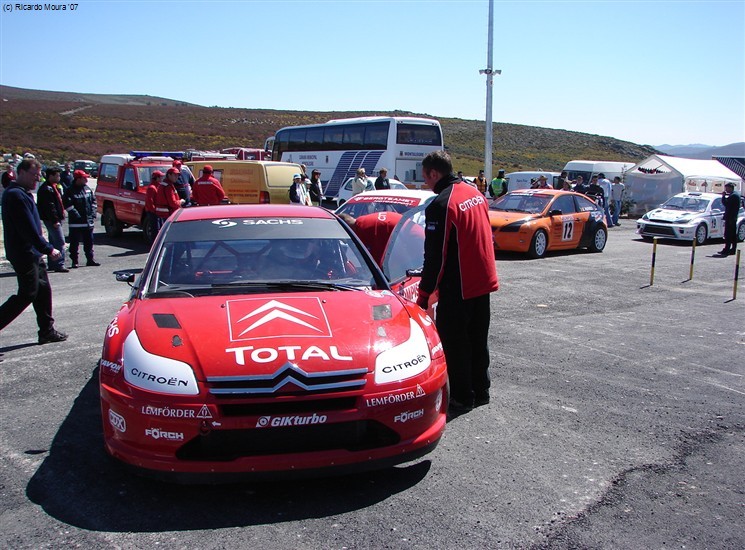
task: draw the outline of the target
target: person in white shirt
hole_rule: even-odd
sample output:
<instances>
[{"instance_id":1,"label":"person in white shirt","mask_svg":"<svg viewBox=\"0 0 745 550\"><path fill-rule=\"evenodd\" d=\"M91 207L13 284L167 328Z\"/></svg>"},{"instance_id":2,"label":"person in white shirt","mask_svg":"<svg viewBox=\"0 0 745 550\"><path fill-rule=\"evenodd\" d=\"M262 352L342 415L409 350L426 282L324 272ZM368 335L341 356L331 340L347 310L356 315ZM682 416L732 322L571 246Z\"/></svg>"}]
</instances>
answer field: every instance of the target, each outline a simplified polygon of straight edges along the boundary
<instances>
[{"instance_id":1,"label":"person in white shirt","mask_svg":"<svg viewBox=\"0 0 745 550\"><path fill-rule=\"evenodd\" d=\"M610 203L612 190L611 187L611 182L605 177L604 173L598 173L598 183L603 189L605 198L604 203L604 209L606 220L607 227L613 227L614 223L611 216L610 211Z\"/></svg>"},{"instance_id":2,"label":"person in white shirt","mask_svg":"<svg viewBox=\"0 0 745 550\"><path fill-rule=\"evenodd\" d=\"M611 195L614 206L614 211L612 216L613 224L620 227L619 218L621 211L622 201L625 190L625 185L621 181L621 177L617 176L613 179Z\"/></svg>"},{"instance_id":3,"label":"person in white shirt","mask_svg":"<svg viewBox=\"0 0 745 550\"><path fill-rule=\"evenodd\" d=\"M352 194L356 195L363 192L367 185L367 179L366 172L364 168L359 168L357 171L356 176L352 183Z\"/></svg>"}]
</instances>

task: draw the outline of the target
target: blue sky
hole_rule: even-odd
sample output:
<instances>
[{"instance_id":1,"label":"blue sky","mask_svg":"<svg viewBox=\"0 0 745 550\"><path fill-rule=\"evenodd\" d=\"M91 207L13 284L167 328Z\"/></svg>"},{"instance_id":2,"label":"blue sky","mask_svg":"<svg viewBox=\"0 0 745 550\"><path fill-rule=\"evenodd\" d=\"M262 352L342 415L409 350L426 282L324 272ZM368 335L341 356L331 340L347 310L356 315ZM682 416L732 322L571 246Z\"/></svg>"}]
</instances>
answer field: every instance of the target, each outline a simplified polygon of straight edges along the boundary
<instances>
[{"instance_id":1,"label":"blue sky","mask_svg":"<svg viewBox=\"0 0 745 550\"><path fill-rule=\"evenodd\" d=\"M324 111L345 110L405 110L437 116L485 120L485 78L477 72L486 67L488 0L211 1L81 1L73 11L28 10L0 11L0 83L11 86L46 90L160 96L208 106ZM745 140L745 0L721 1L494 1L494 68L503 70L493 81L493 121L587 132L650 145L702 143L716 146Z\"/></svg>"}]
</instances>

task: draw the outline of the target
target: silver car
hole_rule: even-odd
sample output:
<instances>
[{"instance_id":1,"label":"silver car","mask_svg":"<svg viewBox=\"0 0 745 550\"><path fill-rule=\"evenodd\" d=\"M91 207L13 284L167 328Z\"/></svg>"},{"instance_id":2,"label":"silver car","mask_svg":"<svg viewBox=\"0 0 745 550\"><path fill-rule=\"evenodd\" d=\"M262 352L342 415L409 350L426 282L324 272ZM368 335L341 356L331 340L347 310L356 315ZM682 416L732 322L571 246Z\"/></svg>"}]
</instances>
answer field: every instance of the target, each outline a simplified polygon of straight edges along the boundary
<instances>
[{"instance_id":1,"label":"silver car","mask_svg":"<svg viewBox=\"0 0 745 550\"><path fill-rule=\"evenodd\" d=\"M656 237L691 241L695 240L697 245L704 244L709 238L722 238L724 234L724 207L721 194L698 192L683 192L675 195L657 208L646 213L637 222L637 233L644 238ZM737 231L739 241L745 241L745 209L741 206L738 216Z\"/></svg>"}]
</instances>

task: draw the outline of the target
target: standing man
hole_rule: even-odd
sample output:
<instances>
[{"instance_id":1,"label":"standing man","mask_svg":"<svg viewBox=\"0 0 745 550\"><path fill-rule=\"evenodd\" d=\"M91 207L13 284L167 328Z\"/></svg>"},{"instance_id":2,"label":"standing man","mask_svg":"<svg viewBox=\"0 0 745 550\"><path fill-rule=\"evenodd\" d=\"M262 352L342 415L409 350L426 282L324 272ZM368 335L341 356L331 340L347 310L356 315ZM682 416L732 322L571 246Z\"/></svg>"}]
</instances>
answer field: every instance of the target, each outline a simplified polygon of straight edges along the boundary
<instances>
[{"instance_id":1,"label":"standing man","mask_svg":"<svg viewBox=\"0 0 745 550\"><path fill-rule=\"evenodd\" d=\"M313 169L308 189L311 201L313 205L321 206L323 198L323 192L321 179L321 172L317 169Z\"/></svg>"},{"instance_id":2,"label":"standing man","mask_svg":"<svg viewBox=\"0 0 745 550\"><path fill-rule=\"evenodd\" d=\"M63 191L70 187L73 181L73 177L70 163L66 163L64 167L64 171L60 175L60 183L63 187Z\"/></svg>"},{"instance_id":3,"label":"standing man","mask_svg":"<svg viewBox=\"0 0 745 550\"><path fill-rule=\"evenodd\" d=\"M159 228L172 213L185 204L185 200L179 196L176 186L180 172L177 168L172 167L167 170L165 179L159 183L154 201L155 212L159 219Z\"/></svg>"},{"instance_id":4,"label":"standing man","mask_svg":"<svg viewBox=\"0 0 745 550\"><path fill-rule=\"evenodd\" d=\"M386 174L388 173L387 168L381 168L379 171L379 175L375 181L375 190L383 190L390 189L390 184L389 179Z\"/></svg>"},{"instance_id":5,"label":"standing man","mask_svg":"<svg viewBox=\"0 0 745 550\"><path fill-rule=\"evenodd\" d=\"M491 182L489 188L489 194L492 198L496 198L506 194L508 190L508 186L504 170L499 170L497 176Z\"/></svg>"},{"instance_id":6,"label":"standing man","mask_svg":"<svg viewBox=\"0 0 745 550\"><path fill-rule=\"evenodd\" d=\"M0 306L0 330L7 326L32 303L35 312L39 329L38 336L39 345L67 340L67 335L55 329L52 314L52 293L46 270L46 266L42 259L44 253L53 261L59 260L61 252L43 238L41 227L41 222L38 211L33 199L32 192L41 178L41 164L34 159L25 159L17 166L17 180L3 193L1 206L6 256L15 271L18 282L18 291Z\"/></svg>"},{"instance_id":7,"label":"standing man","mask_svg":"<svg viewBox=\"0 0 745 550\"><path fill-rule=\"evenodd\" d=\"M198 205L219 205L225 197L224 191L219 181L213 175L213 169L211 165L205 165L202 169L202 175L194 184L192 188L192 200Z\"/></svg>"},{"instance_id":8,"label":"standing man","mask_svg":"<svg viewBox=\"0 0 745 550\"><path fill-rule=\"evenodd\" d=\"M48 267L50 271L65 273L70 271L64 265L65 256L64 252L65 240L63 226L65 212L58 186L60 179L60 170L56 168L49 168L46 172L46 179L39 187L37 193L37 207L39 215L47 230L49 241L60 253L60 258L56 260L48 260Z\"/></svg>"},{"instance_id":9,"label":"standing man","mask_svg":"<svg viewBox=\"0 0 745 550\"><path fill-rule=\"evenodd\" d=\"M484 170L479 170L478 176L474 179L474 183L477 188L482 194L482 195L486 196L486 179L484 174Z\"/></svg>"},{"instance_id":10,"label":"standing man","mask_svg":"<svg viewBox=\"0 0 745 550\"><path fill-rule=\"evenodd\" d=\"M725 239L724 249L719 252L720 256L732 255L736 254L737 243L738 239L737 234L737 221L739 210L741 206L741 199L739 194L734 191L734 184L730 182L725 183L722 199L724 206L724 241Z\"/></svg>"},{"instance_id":11,"label":"standing man","mask_svg":"<svg viewBox=\"0 0 745 550\"><path fill-rule=\"evenodd\" d=\"M86 257L86 266L101 266L94 258L93 235L95 220L97 216L95 195L87 184L87 180L91 176L82 170L74 170L73 175L73 185L63 193L63 203L68 216L68 228L69 226L71 268L77 268L79 245L82 240L84 253Z\"/></svg>"},{"instance_id":12,"label":"standing man","mask_svg":"<svg viewBox=\"0 0 745 550\"><path fill-rule=\"evenodd\" d=\"M422 161L422 170L425 184L438 195L425 209L426 224L424 249L424 264L418 291L417 304L426 310L432 292L439 290L436 325L441 338L448 368L450 384L450 410L454 412L467 412L475 406L488 404L490 396L488 333L490 321L490 293L498 289L493 240L486 200L474 187L461 183L453 173L450 157L444 150L429 153Z\"/></svg>"},{"instance_id":13,"label":"standing man","mask_svg":"<svg viewBox=\"0 0 745 550\"><path fill-rule=\"evenodd\" d=\"M614 209L612 216L612 221L615 226L620 226L619 219L621 213L622 201L625 190L625 185L621 182L621 178L619 176L615 176L611 188L611 196L613 201Z\"/></svg>"},{"instance_id":14,"label":"standing man","mask_svg":"<svg viewBox=\"0 0 745 550\"><path fill-rule=\"evenodd\" d=\"M612 189L611 182L605 177L604 173L598 173L598 184L602 187L604 195L604 202L603 206L605 214L607 227L613 227L614 223L611 216L610 209L610 203L612 195Z\"/></svg>"},{"instance_id":15,"label":"standing man","mask_svg":"<svg viewBox=\"0 0 745 550\"><path fill-rule=\"evenodd\" d=\"M190 169L179 160L173 160L172 167L178 170L178 177L175 183L175 187L179 196L183 201L185 206L190 204L191 200L192 188L195 182L194 176Z\"/></svg>"},{"instance_id":16,"label":"standing man","mask_svg":"<svg viewBox=\"0 0 745 550\"><path fill-rule=\"evenodd\" d=\"M9 188L13 183L16 179L16 175L14 171L11 163L7 163L5 171L2 174L1 180L2 186L5 189Z\"/></svg>"},{"instance_id":17,"label":"standing man","mask_svg":"<svg viewBox=\"0 0 745 550\"><path fill-rule=\"evenodd\" d=\"M584 180L583 176L577 175L576 182L574 186L574 191L583 194L587 195L589 191L589 185Z\"/></svg>"},{"instance_id":18,"label":"standing man","mask_svg":"<svg viewBox=\"0 0 745 550\"><path fill-rule=\"evenodd\" d=\"M358 168L355 177L352 183L352 194L356 195L365 191L367 184L367 179L366 172L364 168Z\"/></svg>"}]
</instances>

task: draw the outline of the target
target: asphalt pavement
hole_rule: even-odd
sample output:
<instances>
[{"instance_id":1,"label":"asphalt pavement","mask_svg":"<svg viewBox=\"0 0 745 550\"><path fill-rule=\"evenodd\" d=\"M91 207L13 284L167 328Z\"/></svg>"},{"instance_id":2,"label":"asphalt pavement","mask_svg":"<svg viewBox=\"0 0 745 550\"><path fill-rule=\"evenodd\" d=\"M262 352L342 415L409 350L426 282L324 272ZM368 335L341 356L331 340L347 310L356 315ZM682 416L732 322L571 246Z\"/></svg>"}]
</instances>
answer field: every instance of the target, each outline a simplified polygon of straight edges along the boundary
<instances>
[{"instance_id":1,"label":"asphalt pavement","mask_svg":"<svg viewBox=\"0 0 745 550\"><path fill-rule=\"evenodd\" d=\"M552 252L543 260L529 260L517 254L499 254L497 264L501 287L492 297L491 351L492 403L451 420L437 449L422 459L393 469L342 478L219 486L178 486L139 478L108 458L103 449L96 367L106 326L128 297L129 287L114 280L113 270L143 266L148 251L139 231L129 229L120 240L108 240L99 225L96 229L96 258L104 265L51 274L57 327L71 335L67 342L37 346L34 314L31 307L0 334L0 547L5 548L395 548L744 548L745 534L745 288L732 300L735 259L714 257L722 241L697 247L692 279L690 244L659 243L653 285L649 285L652 245L636 237L632 220L622 220L623 226L611 229L605 253ZM0 301L15 292L16 281L9 265L0 263Z\"/></svg>"}]
</instances>

